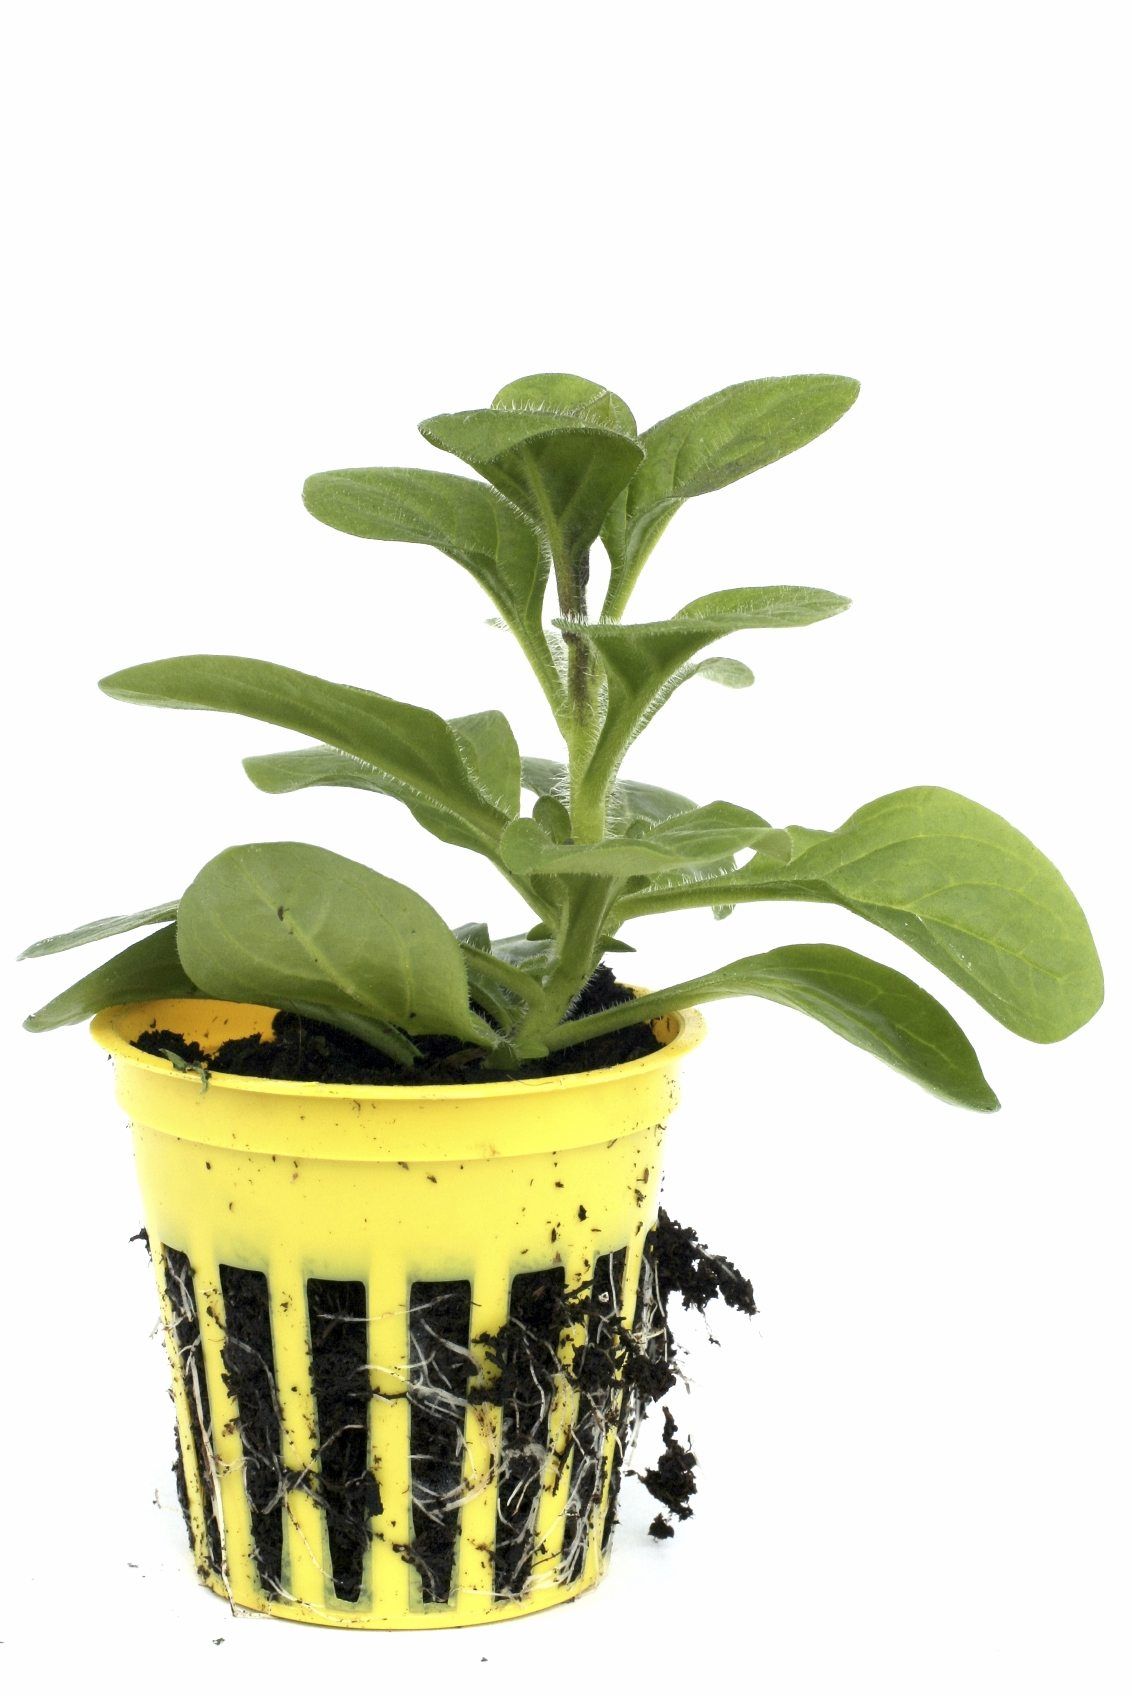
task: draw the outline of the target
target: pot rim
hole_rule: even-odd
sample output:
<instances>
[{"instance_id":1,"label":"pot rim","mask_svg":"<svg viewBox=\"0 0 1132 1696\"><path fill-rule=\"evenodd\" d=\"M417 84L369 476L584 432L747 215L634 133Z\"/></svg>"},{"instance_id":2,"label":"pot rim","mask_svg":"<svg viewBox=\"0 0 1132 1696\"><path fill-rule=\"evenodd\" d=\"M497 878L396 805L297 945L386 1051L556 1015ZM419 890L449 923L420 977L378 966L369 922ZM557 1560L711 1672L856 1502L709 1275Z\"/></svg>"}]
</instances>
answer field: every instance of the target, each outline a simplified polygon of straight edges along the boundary
<instances>
[{"instance_id":1,"label":"pot rim","mask_svg":"<svg viewBox=\"0 0 1132 1696\"><path fill-rule=\"evenodd\" d=\"M637 1079L658 1070L669 1069L702 1042L707 1028L703 1015L694 1007L662 1015L648 1022L663 1046L653 1053L609 1067L529 1079L507 1079L492 1083L428 1085L400 1084L364 1085L310 1083L281 1079L265 1079L218 1072L208 1074L209 1093L216 1089L260 1096L329 1101L352 1100L395 1103L466 1100L479 1102L494 1099L532 1096ZM156 1009L169 1010L156 1016L160 1027L181 1008L193 1009L197 1021L205 1010L238 1009L251 1023L268 1024L278 1010L254 1004L206 1000L202 998L156 998L149 1001L116 1005L99 1011L88 1026L92 1039L117 1062L200 1090L196 1073L176 1069L170 1061L135 1048L131 1039L152 1024Z\"/></svg>"}]
</instances>

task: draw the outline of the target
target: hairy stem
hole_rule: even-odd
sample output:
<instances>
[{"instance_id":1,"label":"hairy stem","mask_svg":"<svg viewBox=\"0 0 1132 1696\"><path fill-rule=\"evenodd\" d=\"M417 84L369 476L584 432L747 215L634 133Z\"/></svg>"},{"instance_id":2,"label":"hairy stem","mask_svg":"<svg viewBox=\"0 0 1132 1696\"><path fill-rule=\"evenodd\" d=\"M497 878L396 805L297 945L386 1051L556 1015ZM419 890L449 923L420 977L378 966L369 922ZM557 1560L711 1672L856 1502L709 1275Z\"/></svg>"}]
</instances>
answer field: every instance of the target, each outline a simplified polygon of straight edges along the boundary
<instances>
[{"instance_id":1,"label":"hairy stem","mask_svg":"<svg viewBox=\"0 0 1132 1696\"><path fill-rule=\"evenodd\" d=\"M532 1008L514 1035L516 1047L531 1043L551 1045L551 1037L566 1015L572 1002L587 982L597 961L614 888L609 879L588 876L570 878L566 905L558 935L555 961L544 983L541 1006Z\"/></svg>"}]
</instances>

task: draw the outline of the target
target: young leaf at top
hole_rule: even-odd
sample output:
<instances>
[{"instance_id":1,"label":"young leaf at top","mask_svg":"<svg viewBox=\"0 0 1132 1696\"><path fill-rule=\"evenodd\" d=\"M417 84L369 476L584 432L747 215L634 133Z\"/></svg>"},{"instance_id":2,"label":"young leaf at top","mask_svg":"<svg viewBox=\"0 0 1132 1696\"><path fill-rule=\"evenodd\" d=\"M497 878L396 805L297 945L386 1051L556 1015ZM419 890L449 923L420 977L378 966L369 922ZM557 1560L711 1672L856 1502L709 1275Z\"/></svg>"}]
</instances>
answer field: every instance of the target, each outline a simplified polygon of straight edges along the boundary
<instances>
[{"instance_id":1,"label":"young leaf at top","mask_svg":"<svg viewBox=\"0 0 1132 1696\"><path fill-rule=\"evenodd\" d=\"M642 451L635 439L608 428L580 422L567 412L487 409L439 416L422 422L421 433L434 445L465 460L519 508L545 535L557 575L560 599L566 611L580 611L577 586L570 582L599 531L604 518L642 460Z\"/></svg>"},{"instance_id":2,"label":"young leaf at top","mask_svg":"<svg viewBox=\"0 0 1132 1696\"><path fill-rule=\"evenodd\" d=\"M443 1032L491 1048L496 1036L469 1007L468 985L460 943L431 906L410 889L351 860L322 849L294 843L264 843L228 849L206 865L183 896L177 921L180 960L194 983L214 998L265 1004L302 1013L320 1007L332 1021L337 1013L384 1022L411 1036Z\"/></svg>"},{"instance_id":3,"label":"young leaf at top","mask_svg":"<svg viewBox=\"0 0 1132 1696\"><path fill-rule=\"evenodd\" d=\"M434 712L355 687L337 684L264 661L207 655L175 658L128 668L102 680L100 687L112 697L140 704L237 713L315 737L365 762L381 773L382 791L404 802L423 826L443 840L493 856L507 816L482 788L464 756L456 731Z\"/></svg>"},{"instance_id":4,"label":"young leaf at top","mask_svg":"<svg viewBox=\"0 0 1132 1696\"><path fill-rule=\"evenodd\" d=\"M178 902L163 903L130 915L114 916L87 923L70 932L48 937L30 945L18 956L19 960L44 956L64 951L96 941L168 921L176 917Z\"/></svg>"},{"instance_id":5,"label":"young leaf at top","mask_svg":"<svg viewBox=\"0 0 1132 1696\"><path fill-rule=\"evenodd\" d=\"M500 390L492 401L492 410L515 411L544 411L568 416L580 423L612 429L632 438L637 435L636 422L627 404L607 387L574 375L562 373L543 373L517 379Z\"/></svg>"},{"instance_id":6,"label":"young leaf at top","mask_svg":"<svg viewBox=\"0 0 1132 1696\"><path fill-rule=\"evenodd\" d=\"M834 902L898 937L932 963L1010 1030L1037 1043L1061 1040L1087 1021L1102 1003L1103 979L1095 945L1080 907L1058 871L1025 836L991 810L947 789L919 787L902 790L865 805L834 832L789 830L795 848L788 865L772 865L757 859L733 874L681 890L628 896L618 905L617 918L716 901L741 902L774 898Z\"/></svg>"},{"instance_id":7,"label":"young leaf at top","mask_svg":"<svg viewBox=\"0 0 1132 1696\"><path fill-rule=\"evenodd\" d=\"M802 447L832 426L856 400L860 384L842 376L805 375L740 383L713 394L653 425L640 438L646 457L627 492L623 527L613 526L602 535L612 564L603 617L621 617L636 578L669 520L686 499L722 488Z\"/></svg>"},{"instance_id":8,"label":"young leaf at top","mask_svg":"<svg viewBox=\"0 0 1132 1696\"><path fill-rule=\"evenodd\" d=\"M195 997L200 992L186 974L177 950L175 925L169 925L134 943L52 999L24 1022L24 1029L40 1033L84 1020L108 1007L155 999Z\"/></svg>"},{"instance_id":9,"label":"young leaf at top","mask_svg":"<svg viewBox=\"0 0 1132 1696\"><path fill-rule=\"evenodd\" d=\"M606 387L580 377L560 373L533 375L508 384L496 396L492 403L493 409L502 410L528 409L568 414L580 423L610 428L634 439L637 435L637 426L631 410L621 398ZM603 519L601 534L624 535L628 484L612 501Z\"/></svg>"},{"instance_id":10,"label":"young leaf at top","mask_svg":"<svg viewBox=\"0 0 1132 1696\"><path fill-rule=\"evenodd\" d=\"M613 1029L683 1007L725 997L750 995L774 1001L805 1013L950 1103L981 1111L993 1111L1000 1105L983 1074L972 1045L948 1011L913 981L886 966L838 946L806 944L789 946L743 959L698 978L637 998L628 1008L617 1007L561 1027L549 1043L552 1051Z\"/></svg>"}]
</instances>

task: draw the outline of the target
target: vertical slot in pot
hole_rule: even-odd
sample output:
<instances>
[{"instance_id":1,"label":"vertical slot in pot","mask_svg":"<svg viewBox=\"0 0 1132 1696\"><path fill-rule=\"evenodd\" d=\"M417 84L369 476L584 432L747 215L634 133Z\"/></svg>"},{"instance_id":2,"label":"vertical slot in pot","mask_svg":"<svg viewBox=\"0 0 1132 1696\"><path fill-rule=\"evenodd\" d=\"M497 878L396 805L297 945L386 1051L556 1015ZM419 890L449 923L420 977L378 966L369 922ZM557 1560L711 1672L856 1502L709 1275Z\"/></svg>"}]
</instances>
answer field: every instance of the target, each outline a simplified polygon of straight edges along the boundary
<instances>
[{"instance_id":1,"label":"vertical slot in pot","mask_svg":"<svg viewBox=\"0 0 1132 1696\"><path fill-rule=\"evenodd\" d=\"M550 1411L556 1383L561 1370L558 1351L569 1317L564 1300L564 1269L560 1267L515 1275L511 1283L508 1321L497 1341L499 1378L492 1395L502 1403L493 1587L498 1599L521 1598L531 1573L540 1494L547 1465Z\"/></svg>"},{"instance_id":2,"label":"vertical slot in pot","mask_svg":"<svg viewBox=\"0 0 1132 1696\"><path fill-rule=\"evenodd\" d=\"M471 1284L467 1280L417 1281L411 1285L408 1329L409 1345L410 1461L412 1541L409 1555L420 1580L423 1603L447 1603L452 1587L462 1492L468 1383L476 1368L469 1351Z\"/></svg>"},{"instance_id":3,"label":"vertical slot in pot","mask_svg":"<svg viewBox=\"0 0 1132 1696\"><path fill-rule=\"evenodd\" d=\"M175 1346L175 1368L184 1389L196 1475L197 1498L202 1504L208 1564L214 1573L220 1573L222 1561L220 1522L217 1510L211 1411L193 1273L188 1257L183 1251L161 1244L165 1291L172 1318L172 1335ZM178 1434L176 1469L181 1503L192 1536L191 1511L183 1445Z\"/></svg>"},{"instance_id":4,"label":"vertical slot in pot","mask_svg":"<svg viewBox=\"0 0 1132 1696\"><path fill-rule=\"evenodd\" d=\"M668 1332L660 1300L656 1269L656 1227L649 1232L645 1242L631 1329L637 1352L638 1373L642 1365L656 1374L658 1382L668 1371ZM614 1438L609 1491L601 1539L602 1552L607 1549L617 1520L617 1506L626 1456L631 1449L643 1414L644 1398L639 1384L625 1381L617 1394L616 1432Z\"/></svg>"},{"instance_id":5,"label":"vertical slot in pot","mask_svg":"<svg viewBox=\"0 0 1132 1696\"><path fill-rule=\"evenodd\" d=\"M368 1429L371 1394L368 1363L368 1323L365 1285L359 1281L310 1278L306 1286L313 1391L316 1411L319 1502L324 1514L334 1593L340 1601L357 1602L361 1594L372 1517L382 1511L377 1483L367 1465L369 1449Z\"/></svg>"},{"instance_id":6,"label":"vertical slot in pot","mask_svg":"<svg viewBox=\"0 0 1132 1696\"><path fill-rule=\"evenodd\" d=\"M261 1584L269 1594L282 1594L283 1517L286 1493L291 1483L282 1464L280 1407L276 1384L268 1283L263 1273L222 1264L219 1269L224 1304L225 1338L221 1352L226 1384L238 1410L238 1426L244 1458L244 1485L251 1512L251 1531L255 1562Z\"/></svg>"},{"instance_id":7,"label":"vertical slot in pot","mask_svg":"<svg viewBox=\"0 0 1132 1696\"><path fill-rule=\"evenodd\" d=\"M585 1311L586 1339L573 1360L572 1375L580 1397L570 1445L571 1467L564 1527L561 1580L569 1584L581 1574L586 1560L595 1516L599 1509L605 1481L605 1448L613 1414L615 1379L623 1355L620 1315L626 1253L624 1249L597 1258Z\"/></svg>"}]
</instances>

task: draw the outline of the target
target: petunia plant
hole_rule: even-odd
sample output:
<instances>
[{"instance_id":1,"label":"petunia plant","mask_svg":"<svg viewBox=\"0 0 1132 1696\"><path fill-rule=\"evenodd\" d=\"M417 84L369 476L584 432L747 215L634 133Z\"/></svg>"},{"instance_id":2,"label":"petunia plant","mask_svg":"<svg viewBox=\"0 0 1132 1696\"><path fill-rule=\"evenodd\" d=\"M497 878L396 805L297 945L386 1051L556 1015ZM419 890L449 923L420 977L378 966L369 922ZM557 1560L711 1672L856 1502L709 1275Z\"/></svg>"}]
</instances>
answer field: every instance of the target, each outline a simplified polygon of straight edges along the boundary
<instances>
[{"instance_id":1,"label":"petunia plant","mask_svg":"<svg viewBox=\"0 0 1132 1696\"><path fill-rule=\"evenodd\" d=\"M968 1039L941 1003L900 972L841 946L806 943L751 955L584 1017L569 1015L626 921L698 906L723 917L750 903L790 900L835 904L900 938L1018 1035L1043 1043L1064 1038L1091 1017L1103 999L1100 966L1083 913L1055 867L995 812L946 789L916 786L866 803L837 829L775 828L743 803L717 799L700 805L671 788L621 779L624 757L678 688L695 676L738 690L754 681L745 662L706 651L734 633L808 625L843 612L849 602L824 589L787 585L724 588L697 597L665 619L635 622L627 615L634 587L662 533L684 502L722 488L802 447L833 425L854 402L859 385L844 376L813 375L740 382L639 431L627 404L604 387L571 375L535 375L507 385L488 407L429 418L420 428L427 441L464 462L476 476L409 468L339 470L310 477L303 498L316 519L359 538L431 545L463 567L485 590L539 682L562 739L557 758L522 757L510 723L495 709L446 720L425 707L254 659L206 655L159 660L114 673L100 687L124 702L240 713L313 739L306 746L244 761L251 782L273 795L329 784L398 799L433 836L486 857L531 907L527 933L494 938L482 922L452 930L424 898L385 874L316 847L280 841L227 848L203 868L180 899L44 940L26 952L42 955L140 928L156 927L28 1019L30 1030L56 1028L110 1005L158 997L204 996L276 1007L350 1031L412 1074L424 1036L455 1037L452 1067L465 1080L510 1072L596 1036L719 996L753 995L795 1007L951 1102L986 1111L998 1105ZM608 586L601 606L589 604L590 551L600 544L609 560Z\"/></svg>"}]
</instances>

